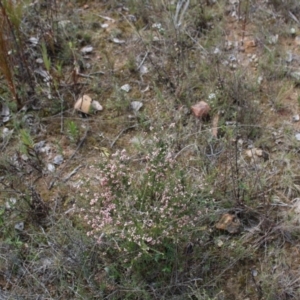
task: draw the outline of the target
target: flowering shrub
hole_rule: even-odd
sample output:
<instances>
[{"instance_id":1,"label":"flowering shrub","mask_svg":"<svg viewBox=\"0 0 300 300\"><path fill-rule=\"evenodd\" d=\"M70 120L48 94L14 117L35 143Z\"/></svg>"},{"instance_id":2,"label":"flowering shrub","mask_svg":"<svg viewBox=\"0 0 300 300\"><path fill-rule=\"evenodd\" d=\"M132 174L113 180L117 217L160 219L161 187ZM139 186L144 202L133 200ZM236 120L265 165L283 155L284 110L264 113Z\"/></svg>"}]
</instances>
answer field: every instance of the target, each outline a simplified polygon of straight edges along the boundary
<instances>
[{"instance_id":1,"label":"flowering shrub","mask_svg":"<svg viewBox=\"0 0 300 300\"><path fill-rule=\"evenodd\" d=\"M165 147L156 147L154 151L145 156L137 167L130 159L124 150L118 151L100 167L100 190L90 201L90 207L83 212L85 220L91 229L87 234L95 238L99 244L103 243L104 235L106 240L112 239L117 248L126 252L138 251L138 257L147 254L153 250L162 254L164 247L170 243L175 244L188 238L187 230L194 226L195 212L191 206L191 193L189 193L183 177L180 171L176 169L176 165L171 153L166 151Z\"/></svg>"}]
</instances>

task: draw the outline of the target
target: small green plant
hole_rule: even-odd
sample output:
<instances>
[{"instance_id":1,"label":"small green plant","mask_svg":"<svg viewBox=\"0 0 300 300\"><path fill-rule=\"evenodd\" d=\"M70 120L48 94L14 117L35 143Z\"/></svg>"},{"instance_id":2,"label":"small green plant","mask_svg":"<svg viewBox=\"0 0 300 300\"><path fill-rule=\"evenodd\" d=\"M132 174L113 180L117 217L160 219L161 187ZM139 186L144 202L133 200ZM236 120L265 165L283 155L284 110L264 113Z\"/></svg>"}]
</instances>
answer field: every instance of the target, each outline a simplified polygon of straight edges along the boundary
<instances>
[{"instance_id":1,"label":"small green plant","mask_svg":"<svg viewBox=\"0 0 300 300\"><path fill-rule=\"evenodd\" d=\"M45 67L49 74L51 66L51 61L49 57L47 52L47 48L45 44L46 43L42 43L42 54L43 60Z\"/></svg>"},{"instance_id":2,"label":"small green plant","mask_svg":"<svg viewBox=\"0 0 300 300\"><path fill-rule=\"evenodd\" d=\"M22 129L20 130L21 142L21 152L22 152L27 155L30 155L32 152L34 148L34 142L30 133L26 129Z\"/></svg>"},{"instance_id":3,"label":"small green plant","mask_svg":"<svg viewBox=\"0 0 300 300\"><path fill-rule=\"evenodd\" d=\"M79 130L77 124L73 121L68 121L67 124L67 130L69 139L74 143L77 143L79 138Z\"/></svg>"}]
</instances>

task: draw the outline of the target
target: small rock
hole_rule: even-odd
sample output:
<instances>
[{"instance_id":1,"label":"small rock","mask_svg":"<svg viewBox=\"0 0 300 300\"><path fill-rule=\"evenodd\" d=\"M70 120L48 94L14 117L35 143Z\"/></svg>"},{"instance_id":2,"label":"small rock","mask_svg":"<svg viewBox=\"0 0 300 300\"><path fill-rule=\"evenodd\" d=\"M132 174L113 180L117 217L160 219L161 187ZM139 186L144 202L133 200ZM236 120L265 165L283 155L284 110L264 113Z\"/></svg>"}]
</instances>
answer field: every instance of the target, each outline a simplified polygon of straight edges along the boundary
<instances>
[{"instance_id":1,"label":"small rock","mask_svg":"<svg viewBox=\"0 0 300 300\"><path fill-rule=\"evenodd\" d=\"M237 233L240 231L241 223L240 225L240 220L234 215L227 213L223 215L219 221L215 226L218 229L227 231L232 234Z\"/></svg>"},{"instance_id":2,"label":"small rock","mask_svg":"<svg viewBox=\"0 0 300 300\"><path fill-rule=\"evenodd\" d=\"M3 123L5 123L9 121L10 119L10 110L7 104L3 103L2 105L2 109L1 114Z\"/></svg>"},{"instance_id":3,"label":"small rock","mask_svg":"<svg viewBox=\"0 0 300 300\"><path fill-rule=\"evenodd\" d=\"M300 46L300 36L296 36L294 41L297 46Z\"/></svg>"},{"instance_id":4,"label":"small rock","mask_svg":"<svg viewBox=\"0 0 300 300\"><path fill-rule=\"evenodd\" d=\"M217 239L217 245L219 248L223 246L224 242L223 241L219 239L218 241Z\"/></svg>"},{"instance_id":5,"label":"small rock","mask_svg":"<svg viewBox=\"0 0 300 300\"><path fill-rule=\"evenodd\" d=\"M95 111L102 111L103 109L102 105L97 101L92 101L92 104L91 105Z\"/></svg>"},{"instance_id":6,"label":"small rock","mask_svg":"<svg viewBox=\"0 0 300 300\"><path fill-rule=\"evenodd\" d=\"M30 43L34 46L38 45L39 41L39 39L35 37L30 37L29 40Z\"/></svg>"},{"instance_id":7,"label":"small rock","mask_svg":"<svg viewBox=\"0 0 300 300\"><path fill-rule=\"evenodd\" d=\"M263 155L263 150L261 149L256 149L255 147L255 153L258 157L262 157Z\"/></svg>"},{"instance_id":8,"label":"small rock","mask_svg":"<svg viewBox=\"0 0 300 300\"><path fill-rule=\"evenodd\" d=\"M121 40L117 38L112 38L112 42L113 42L117 44L124 44L125 42L125 40Z\"/></svg>"},{"instance_id":9,"label":"small rock","mask_svg":"<svg viewBox=\"0 0 300 300\"><path fill-rule=\"evenodd\" d=\"M292 75L290 76L297 80L300 80L300 72L293 72L289 75Z\"/></svg>"},{"instance_id":10,"label":"small rock","mask_svg":"<svg viewBox=\"0 0 300 300\"><path fill-rule=\"evenodd\" d=\"M10 198L6 203L6 208L9 209L10 209L16 204L17 200L16 198Z\"/></svg>"},{"instance_id":11,"label":"small rock","mask_svg":"<svg viewBox=\"0 0 300 300\"><path fill-rule=\"evenodd\" d=\"M143 75L148 73L149 71L147 66L142 65L140 68L140 73Z\"/></svg>"},{"instance_id":12,"label":"small rock","mask_svg":"<svg viewBox=\"0 0 300 300\"><path fill-rule=\"evenodd\" d=\"M132 101L131 104L131 109L135 111L136 112L140 110L142 108L143 104L142 102L136 101Z\"/></svg>"},{"instance_id":13,"label":"small rock","mask_svg":"<svg viewBox=\"0 0 300 300\"><path fill-rule=\"evenodd\" d=\"M47 167L48 171L50 172L54 172L55 170L55 166L53 164L49 163L48 162Z\"/></svg>"},{"instance_id":14,"label":"small rock","mask_svg":"<svg viewBox=\"0 0 300 300\"><path fill-rule=\"evenodd\" d=\"M269 38L269 44L271 44L272 45L277 44L279 36L278 34L274 35L271 35Z\"/></svg>"},{"instance_id":15,"label":"small rock","mask_svg":"<svg viewBox=\"0 0 300 300\"><path fill-rule=\"evenodd\" d=\"M295 28L291 28L290 30L290 34L295 35L296 33L296 29Z\"/></svg>"},{"instance_id":16,"label":"small rock","mask_svg":"<svg viewBox=\"0 0 300 300\"><path fill-rule=\"evenodd\" d=\"M101 23L101 28L103 28L104 29L109 27L109 24L105 23L103 23L102 25Z\"/></svg>"},{"instance_id":17,"label":"small rock","mask_svg":"<svg viewBox=\"0 0 300 300\"><path fill-rule=\"evenodd\" d=\"M39 142L34 145L34 150L37 152L42 152L41 149L45 146L46 142L46 141L43 140Z\"/></svg>"},{"instance_id":18,"label":"small rock","mask_svg":"<svg viewBox=\"0 0 300 300\"><path fill-rule=\"evenodd\" d=\"M24 229L24 222L20 222L15 224L14 228L19 231L23 231Z\"/></svg>"},{"instance_id":19,"label":"small rock","mask_svg":"<svg viewBox=\"0 0 300 300\"><path fill-rule=\"evenodd\" d=\"M213 52L213 54L215 54L216 55L221 53L221 50L217 47L216 47Z\"/></svg>"},{"instance_id":20,"label":"small rock","mask_svg":"<svg viewBox=\"0 0 300 300\"><path fill-rule=\"evenodd\" d=\"M10 130L6 127L4 127L2 133L2 138L4 139L9 136L13 133L13 129L11 130Z\"/></svg>"},{"instance_id":21,"label":"small rock","mask_svg":"<svg viewBox=\"0 0 300 300\"><path fill-rule=\"evenodd\" d=\"M293 59L293 55L289 50L286 54L286 59L284 60L288 63L291 63Z\"/></svg>"},{"instance_id":22,"label":"small rock","mask_svg":"<svg viewBox=\"0 0 300 300\"><path fill-rule=\"evenodd\" d=\"M207 116L208 115L210 110L210 106L204 101L200 101L200 102L196 104L191 107L192 113L198 118L202 118Z\"/></svg>"},{"instance_id":23,"label":"small rock","mask_svg":"<svg viewBox=\"0 0 300 300\"><path fill-rule=\"evenodd\" d=\"M247 50L251 48L253 48L257 46L257 44L256 40L252 38L253 39L245 39L243 42L243 46L245 50Z\"/></svg>"},{"instance_id":24,"label":"small rock","mask_svg":"<svg viewBox=\"0 0 300 300\"><path fill-rule=\"evenodd\" d=\"M83 95L83 97L79 98L75 104L74 107L75 110L88 114L90 111L91 106L92 102L92 101L91 97L87 95Z\"/></svg>"},{"instance_id":25,"label":"small rock","mask_svg":"<svg viewBox=\"0 0 300 300\"><path fill-rule=\"evenodd\" d=\"M59 165L63 163L63 156L62 155L58 155L54 157L53 162L55 165Z\"/></svg>"},{"instance_id":26,"label":"small rock","mask_svg":"<svg viewBox=\"0 0 300 300\"><path fill-rule=\"evenodd\" d=\"M298 115L294 115L292 119L294 123L295 122L298 122L300 120L300 116L297 114Z\"/></svg>"},{"instance_id":27,"label":"small rock","mask_svg":"<svg viewBox=\"0 0 300 300\"><path fill-rule=\"evenodd\" d=\"M50 74L45 70L40 67L39 68L34 70L34 72L38 74L42 77L44 82L48 82L51 81L52 78Z\"/></svg>"},{"instance_id":28,"label":"small rock","mask_svg":"<svg viewBox=\"0 0 300 300\"><path fill-rule=\"evenodd\" d=\"M23 161L27 161L29 159L27 155L26 154L22 154L21 157Z\"/></svg>"},{"instance_id":29,"label":"small rock","mask_svg":"<svg viewBox=\"0 0 300 300\"><path fill-rule=\"evenodd\" d=\"M255 148L251 148L253 149L249 149L245 151L246 155L250 158L252 158L256 156L261 157L263 156L263 150L261 149Z\"/></svg>"},{"instance_id":30,"label":"small rock","mask_svg":"<svg viewBox=\"0 0 300 300\"><path fill-rule=\"evenodd\" d=\"M257 80L257 82L260 86L263 80L263 77L261 76L259 76Z\"/></svg>"},{"instance_id":31,"label":"small rock","mask_svg":"<svg viewBox=\"0 0 300 300\"><path fill-rule=\"evenodd\" d=\"M229 41L226 41L225 44L225 50L230 51L228 50L232 50L234 47L233 42Z\"/></svg>"},{"instance_id":32,"label":"small rock","mask_svg":"<svg viewBox=\"0 0 300 300\"><path fill-rule=\"evenodd\" d=\"M126 84L122 86L121 89L122 90L126 92L129 92L131 90L131 86L128 84Z\"/></svg>"},{"instance_id":33,"label":"small rock","mask_svg":"<svg viewBox=\"0 0 300 300\"><path fill-rule=\"evenodd\" d=\"M295 136L295 138L298 140L296 141L300 141L300 133L297 133Z\"/></svg>"},{"instance_id":34,"label":"small rock","mask_svg":"<svg viewBox=\"0 0 300 300\"><path fill-rule=\"evenodd\" d=\"M92 52L93 51L93 47L89 45L84 47L79 51L83 54L88 54Z\"/></svg>"}]
</instances>

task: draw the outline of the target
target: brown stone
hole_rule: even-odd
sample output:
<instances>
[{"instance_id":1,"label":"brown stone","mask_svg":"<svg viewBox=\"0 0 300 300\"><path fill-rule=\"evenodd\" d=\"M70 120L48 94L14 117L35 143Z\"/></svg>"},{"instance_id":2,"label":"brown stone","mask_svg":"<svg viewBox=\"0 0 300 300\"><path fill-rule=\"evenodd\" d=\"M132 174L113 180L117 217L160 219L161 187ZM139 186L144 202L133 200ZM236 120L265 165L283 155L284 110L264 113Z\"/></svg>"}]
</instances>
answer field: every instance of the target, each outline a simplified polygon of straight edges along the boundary
<instances>
[{"instance_id":1,"label":"brown stone","mask_svg":"<svg viewBox=\"0 0 300 300\"><path fill-rule=\"evenodd\" d=\"M243 42L243 46L245 49L245 50L256 47L257 45L257 44L256 40L252 38L253 39L245 39Z\"/></svg>"},{"instance_id":2,"label":"brown stone","mask_svg":"<svg viewBox=\"0 0 300 300\"><path fill-rule=\"evenodd\" d=\"M240 220L234 215L227 213L223 215L222 215L221 219L216 223L215 227L220 230L224 230L227 231L232 234L237 233L240 231Z\"/></svg>"},{"instance_id":3,"label":"brown stone","mask_svg":"<svg viewBox=\"0 0 300 300\"><path fill-rule=\"evenodd\" d=\"M208 115L211 108L210 107L205 101L200 101L200 102L196 104L191 107L192 113L198 118L202 118L207 116Z\"/></svg>"},{"instance_id":4,"label":"brown stone","mask_svg":"<svg viewBox=\"0 0 300 300\"><path fill-rule=\"evenodd\" d=\"M83 95L82 97L78 99L74 106L74 109L81 112L89 114L88 113L90 112L92 101L91 97L87 95Z\"/></svg>"}]
</instances>

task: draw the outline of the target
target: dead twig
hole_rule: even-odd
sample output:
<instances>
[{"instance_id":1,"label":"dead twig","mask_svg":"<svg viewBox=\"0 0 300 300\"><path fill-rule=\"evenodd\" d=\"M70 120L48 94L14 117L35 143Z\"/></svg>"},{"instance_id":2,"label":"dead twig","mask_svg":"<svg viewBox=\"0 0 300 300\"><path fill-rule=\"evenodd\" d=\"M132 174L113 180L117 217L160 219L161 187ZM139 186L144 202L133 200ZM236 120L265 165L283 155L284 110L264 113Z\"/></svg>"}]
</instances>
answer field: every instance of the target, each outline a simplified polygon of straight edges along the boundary
<instances>
[{"instance_id":1,"label":"dead twig","mask_svg":"<svg viewBox=\"0 0 300 300\"><path fill-rule=\"evenodd\" d=\"M129 130L134 128L138 126L138 124L137 124L130 126L121 130L117 136L113 141L110 146L112 148L116 142L120 137L122 134Z\"/></svg>"},{"instance_id":2,"label":"dead twig","mask_svg":"<svg viewBox=\"0 0 300 300\"><path fill-rule=\"evenodd\" d=\"M74 157L83 144L87 136L87 134L89 130L89 128L87 128L77 147L71 156L66 162L65 164L59 172L55 176L48 186L48 190L51 190L54 185L54 184L58 178L60 178L62 173L65 168L70 162Z\"/></svg>"},{"instance_id":3,"label":"dead twig","mask_svg":"<svg viewBox=\"0 0 300 300\"><path fill-rule=\"evenodd\" d=\"M72 176L76 174L78 170L84 166L85 165L80 165L78 166L66 176L63 180L63 182L67 182Z\"/></svg>"}]
</instances>

